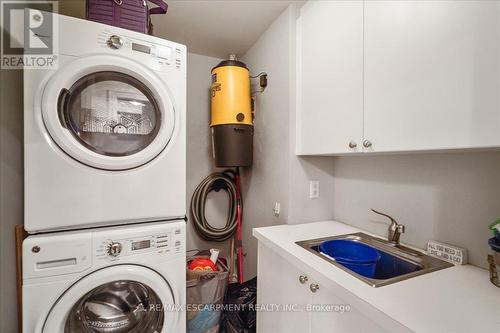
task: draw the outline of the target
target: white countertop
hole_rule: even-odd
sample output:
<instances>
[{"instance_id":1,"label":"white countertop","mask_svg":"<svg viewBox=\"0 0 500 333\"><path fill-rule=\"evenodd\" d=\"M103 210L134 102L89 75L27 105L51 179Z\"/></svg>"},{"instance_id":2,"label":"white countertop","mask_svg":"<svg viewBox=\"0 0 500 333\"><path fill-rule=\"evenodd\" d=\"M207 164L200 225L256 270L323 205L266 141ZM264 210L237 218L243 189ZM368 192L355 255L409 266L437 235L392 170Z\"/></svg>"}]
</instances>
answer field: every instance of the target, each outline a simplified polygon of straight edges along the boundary
<instances>
[{"instance_id":1,"label":"white countertop","mask_svg":"<svg viewBox=\"0 0 500 333\"><path fill-rule=\"evenodd\" d=\"M371 233L335 221L326 221L295 225L283 225L253 229L253 234L259 241L293 263L299 261L301 265L306 265L317 274L331 280L362 300L413 331L420 332L466 332L471 333L500 332L500 289L490 284L488 271L471 265L456 266L377 288L373 288L344 271L295 244L296 241L359 232Z\"/></svg>"}]
</instances>

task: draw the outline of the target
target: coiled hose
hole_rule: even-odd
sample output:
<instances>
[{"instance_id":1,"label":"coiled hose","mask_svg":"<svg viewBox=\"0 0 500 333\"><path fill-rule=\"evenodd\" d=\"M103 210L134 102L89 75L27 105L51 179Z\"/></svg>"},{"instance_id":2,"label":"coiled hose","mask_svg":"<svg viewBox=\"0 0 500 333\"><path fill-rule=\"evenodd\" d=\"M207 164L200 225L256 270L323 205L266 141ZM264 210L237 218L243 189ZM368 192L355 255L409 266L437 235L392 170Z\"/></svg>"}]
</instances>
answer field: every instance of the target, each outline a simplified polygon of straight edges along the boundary
<instances>
[{"instance_id":1,"label":"coiled hose","mask_svg":"<svg viewBox=\"0 0 500 333\"><path fill-rule=\"evenodd\" d=\"M238 224L238 203L242 208L242 199L238 195L236 180L236 172L229 170L221 173L214 173L205 178L197 187L194 192L191 201L191 212L194 226L198 233L203 239L211 241L223 241L228 239L233 235L237 228ZM224 227L218 228L211 225L207 220L205 216L205 207L208 194L212 191L220 191L221 189L227 192L229 199L229 205L227 221Z\"/></svg>"}]
</instances>

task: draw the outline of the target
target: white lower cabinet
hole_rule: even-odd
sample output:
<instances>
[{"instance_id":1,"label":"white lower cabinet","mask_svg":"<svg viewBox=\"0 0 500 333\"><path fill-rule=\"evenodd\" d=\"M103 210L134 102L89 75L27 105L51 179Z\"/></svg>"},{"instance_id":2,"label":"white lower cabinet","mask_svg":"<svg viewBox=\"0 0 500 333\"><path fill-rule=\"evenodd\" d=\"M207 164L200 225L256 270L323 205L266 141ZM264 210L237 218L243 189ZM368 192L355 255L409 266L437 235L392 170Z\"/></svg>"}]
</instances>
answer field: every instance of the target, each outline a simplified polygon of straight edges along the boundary
<instances>
[{"instance_id":1,"label":"white lower cabinet","mask_svg":"<svg viewBox=\"0 0 500 333\"><path fill-rule=\"evenodd\" d=\"M372 320L367 317L361 312L356 309L347 301L342 299L333 291L319 283L319 289L312 295L311 304L316 308L311 314L310 327L309 332L359 332L387 332L382 328Z\"/></svg>"},{"instance_id":2,"label":"white lower cabinet","mask_svg":"<svg viewBox=\"0 0 500 333\"><path fill-rule=\"evenodd\" d=\"M263 307L268 307L273 305L277 305L281 307L292 304L297 304L297 306L304 306L310 303L312 294L305 286L300 284L299 278L302 274L300 270L284 261L275 253L259 243L258 250L258 288L257 303ZM296 332L298 333L309 332L309 313L302 311L284 311L287 309L280 309L276 311L264 311L262 310L257 313L257 332L262 333Z\"/></svg>"},{"instance_id":3,"label":"white lower cabinet","mask_svg":"<svg viewBox=\"0 0 500 333\"><path fill-rule=\"evenodd\" d=\"M260 310L257 315L257 333L282 333L296 332L305 333L309 332L313 333L332 332L338 333L347 332L383 332L387 331L348 302L341 298L337 292L329 286L324 285L313 276L304 272L300 268L300 263L292 264L268 247L259 242L258 251L258 294L257 301Z\"/></svg>"}]
</instances>

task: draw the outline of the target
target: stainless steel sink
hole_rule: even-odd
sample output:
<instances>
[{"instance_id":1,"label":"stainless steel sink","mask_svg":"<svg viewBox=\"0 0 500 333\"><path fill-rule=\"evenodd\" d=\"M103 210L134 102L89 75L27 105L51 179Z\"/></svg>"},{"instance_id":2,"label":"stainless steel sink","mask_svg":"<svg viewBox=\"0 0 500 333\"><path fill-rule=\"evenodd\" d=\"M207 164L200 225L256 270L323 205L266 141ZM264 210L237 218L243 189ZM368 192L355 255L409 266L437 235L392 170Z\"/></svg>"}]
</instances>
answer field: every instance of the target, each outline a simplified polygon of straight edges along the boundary
<instances>
[{"instance_id":1,"label":"stainless steel sink","mask_svg":"<svg viewBox=\"0 0 500 333\"><path fill-rule=\"evenodd\" d=\"M344 235L300 241L296 242L296 244L327 261L373 287L379 287L397 282L453 266L449 263L404 246L391 243L386 240L368 235L363 233L353 233ZM377 264L375 275L373 278L363 276L347 268L330 257L319 252L319 246L322 242L330 240L353 240L354 241L363 243L377 250L381 254L381 258Z\"/></svg>"}]
</instances>

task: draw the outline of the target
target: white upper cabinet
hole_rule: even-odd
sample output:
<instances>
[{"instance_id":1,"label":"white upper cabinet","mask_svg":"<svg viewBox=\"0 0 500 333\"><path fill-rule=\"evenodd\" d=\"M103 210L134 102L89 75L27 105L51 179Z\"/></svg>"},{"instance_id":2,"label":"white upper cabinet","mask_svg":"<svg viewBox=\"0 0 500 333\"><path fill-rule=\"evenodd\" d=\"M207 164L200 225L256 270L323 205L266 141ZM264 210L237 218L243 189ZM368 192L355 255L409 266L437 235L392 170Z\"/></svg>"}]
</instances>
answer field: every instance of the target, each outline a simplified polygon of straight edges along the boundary
<instances>
[{"instance_id":1,"label":"white upper cabinet","mask_svg":"<svg viewBox=\"0 0 500 333\"><path fill-rule=\"evenodd\" d=\"M344 153L358 150L361 145L363 116L363 1L311 1L302 7L297 23L297 140L296 144L297 154L321 154ZM357 149L348 147L352 140L351 146L357 145Z\"/></svg>"},{"instance_id":2,"label":"white upper cabinet","mask_svg":"<svg viewBox=\"0 0 500 333\"><path fill-rule=\"evenodd\" d=\"M500 1L371 1L363 2L311 1L304 6L298 19L297 82L297 153L321 155L363 152L431 151L436 150L500 147ZM347 147L351 140L358 145L354 150Z\"/></svg>"},{"instance_id":3,"label":"white upper cabinet","mask_svg":"<svg viewBox=\"0 0 500 333\"><path fill-rule=\"evenodd\" d=\"M365 70L364 137L372 142L373 151L409 151L487 147L500 147L500 1L365 1Z\"/></svg>"}]
</instances>

